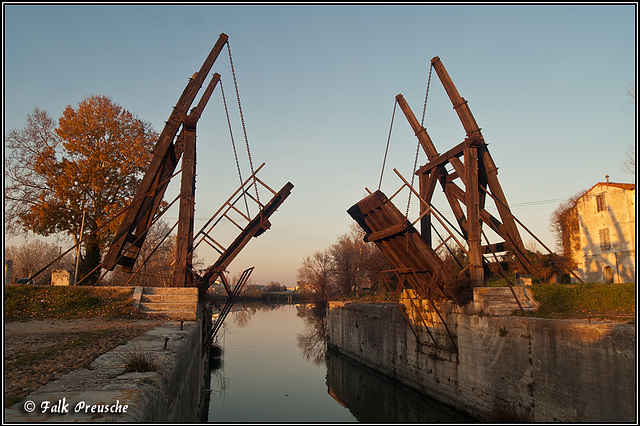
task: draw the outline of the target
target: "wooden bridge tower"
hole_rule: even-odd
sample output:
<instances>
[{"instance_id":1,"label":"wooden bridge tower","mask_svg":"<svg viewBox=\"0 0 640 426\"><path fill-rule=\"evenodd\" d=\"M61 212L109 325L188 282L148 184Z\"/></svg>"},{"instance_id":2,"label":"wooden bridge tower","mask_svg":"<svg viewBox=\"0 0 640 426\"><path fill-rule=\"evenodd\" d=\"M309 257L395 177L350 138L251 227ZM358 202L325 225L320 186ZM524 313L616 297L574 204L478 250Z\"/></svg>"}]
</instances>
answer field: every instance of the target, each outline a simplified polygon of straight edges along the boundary
<instances>
[{"instance_id":1,"label":"wooden bridge tower","mask_svg":"<svg viewBox=\"0 0 640 426\"><path fill-rule=\"evenodd\" d=\"M130 210L121 223L110 248L102 263L103 268L111 270L119 264L126 273L132 271L151 225L161 215L160 208L167 187L181 158L182 162L179 212L175 259L172 286L181 287L197 285L203 292L219 277L224 273L225 269L252 237L257 237L270 227L268 219L284 201L294 185L287 183L278 193L268 188L273 194L273 198L266 204L261 204L257 194L259 184L267 186L257 178L252 166L252 174L235 194L235 201L227 201L223 207L240 211L232 205L247 194L250 186L255 185L256 197L252 198L258 205L258 212L253 218L243 215L248 223L243 227L234 222L242 231L231 246L222 249L216 246L221 258L200 278L191 267L194 248L194 216L196 164L196 130L198 121L214 89L220 80L220 74L214 73L196 107L189 110L219 54L228 41L227 34L221 34L198 72L193 74L172 112L154 148L149 166L130 206ZM213 242L209 232L203 229L197 233ZM224 281L230 296L233 291Z\"/></svg>"},{"instance_id":2,"label":"wooden bridge tower","mask_svg":"<svg viewBox=\"0 0 640 426\"><path fill-rule=\"evenodd\" d=\"M434 56L431 62L449 97L466 133L464 141L443 153L439 153L427 131L420 123L401 94L396 96L396 100L413 130L422 149L427 154L428 162L415 172L419 179L419 190L416 194L420 201L420 228L421 242L410 236L414 233L411 223L391 205L391 200L378 190L351 208L349 213L367 233L366 240L375 242L399 270L409 269L413 271L409 276L413 287L436 289L438 280L443 289L454 286L462 273L467 273L472 286L484 286L484 269L494 269L502 271L510 267L526 274L531 274L531 265L526 255L526 251L497 175L497 168L491 157L481 132L471 112L465 99L461 97L439 58ZM434 247L431 232L433 227L432 220L436 210L431 202L437 184L441 188L453 212L459 229L447 228L449 235L446 240L454 239L467 256L468 264L456 278L447 270L436 252L439 247ZM485 224L505 241L496 243L483 242ZM508 252L513 254L515 264L499 261L496 253ZM490 214L486 207L489 202L493 202L500 217ZM456 232L463 237L464 245L455 238ZM403 239L404 244L393 244L394 239ZM489 262L485 255L493 255L495 262ZM405 185L416 191L410 185L405 179ZM447 171L448 164L453 168L451 172Z\"/></svg>"}]
</instances>

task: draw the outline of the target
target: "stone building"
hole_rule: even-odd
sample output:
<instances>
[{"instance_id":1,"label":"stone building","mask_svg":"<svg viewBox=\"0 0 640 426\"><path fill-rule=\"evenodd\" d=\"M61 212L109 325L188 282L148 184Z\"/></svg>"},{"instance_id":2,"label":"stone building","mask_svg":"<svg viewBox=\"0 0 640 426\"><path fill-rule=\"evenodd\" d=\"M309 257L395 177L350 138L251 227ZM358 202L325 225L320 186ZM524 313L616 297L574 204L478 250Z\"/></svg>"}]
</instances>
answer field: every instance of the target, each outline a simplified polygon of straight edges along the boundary
<instances>
[{"instance_id":1,"label":"stone building","mask_svg":"<svg viewBox=\"0 0 640 426\"><path fill-rule=\"evenodd\" d=\"M598 183L582 195L576 202L579 230L578 241L570 245L574 248L573 257L577 264L577 274L586 282L615 283L624 283L635 282L636 263L635 258L635 184L617 183L610 183L607 175L607 181Z\"/></svg>"}]
</instances>

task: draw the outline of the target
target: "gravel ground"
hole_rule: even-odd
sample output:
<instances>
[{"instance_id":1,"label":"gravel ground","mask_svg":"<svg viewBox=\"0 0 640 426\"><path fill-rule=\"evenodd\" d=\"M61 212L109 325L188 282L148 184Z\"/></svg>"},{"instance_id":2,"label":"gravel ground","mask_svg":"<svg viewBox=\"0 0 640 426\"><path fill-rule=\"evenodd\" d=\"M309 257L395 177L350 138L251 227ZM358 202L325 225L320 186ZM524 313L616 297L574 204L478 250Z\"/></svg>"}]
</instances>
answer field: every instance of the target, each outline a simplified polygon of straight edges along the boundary
<instances>
[{"instance_id":1,"label":"gravel ground","mask_svg":"<svg viewBox=\"0 0 640 426\"><path fill-rule=\"evenodd\" d=\"M53 320L18 322L4 322L4 368L5 402L9 398L21 399L42 386L61 377L69 372L86 366L97 357L159 325L162 321L127 319L106 320L97 318L72 320Z\"/></svg>"}]
</instances>

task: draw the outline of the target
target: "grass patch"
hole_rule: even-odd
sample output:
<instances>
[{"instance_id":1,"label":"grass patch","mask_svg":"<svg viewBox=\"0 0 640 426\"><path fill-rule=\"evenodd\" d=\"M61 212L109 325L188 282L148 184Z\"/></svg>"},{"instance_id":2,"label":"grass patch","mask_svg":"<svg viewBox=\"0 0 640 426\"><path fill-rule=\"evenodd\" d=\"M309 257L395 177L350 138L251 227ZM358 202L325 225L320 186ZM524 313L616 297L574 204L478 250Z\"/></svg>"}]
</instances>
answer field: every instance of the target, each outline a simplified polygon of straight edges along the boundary
<instances>
[{"instance_id":1,"label":"grass patch","mask_svg":"<svg viewBox=\"0 0 640 426\"><path fill-rule=\"evenodd\" d=\"M132 349L118 354L118 356L122 362L126 372L152 372L157 370L158 368L157 364L152 360L150 355L141 349L139 345L135 344Z\"/></svg>"},{"instance_id":2,"label":"grass patch","mask_svg":"<svg viewBox=\"0 0 640 426\"><path fill-rule=\"evenodd\" d=\"M378 303L393 302L393 299L389 298L389 296L386 291L382 292L368 292L364 291L357 294L355 292L349 294L331 298L332 301L345 301L365 303Z\"/></svg>"},{"instance_id":3,"label":"grass patch","mask_svg":"<svg viewBox=\"0 0 640 426\"><path fill-rule=\"evenodd\" d=\"M144 316L132 307L132 298L133 289L121 288L117 289L100 287L32 286L34 285L10 285L4 287L5 320L10 321L36 319L74 319L92 317L117 318L139 318Z\"/></svg>"},{"instance_id":4,"label":"grass patch","mask_svg":"<svg viewBox=\"0 0 640 426\"><path fill-rule=\"evenodd\" d=\"M627 319L635 317L635 298L636 292L634 283L627 284L537 284L532 286L533 297L541 304L536 315L543 316L553 316L579 318L599 317L617 319Z\"/></svg>"}]
</instances>

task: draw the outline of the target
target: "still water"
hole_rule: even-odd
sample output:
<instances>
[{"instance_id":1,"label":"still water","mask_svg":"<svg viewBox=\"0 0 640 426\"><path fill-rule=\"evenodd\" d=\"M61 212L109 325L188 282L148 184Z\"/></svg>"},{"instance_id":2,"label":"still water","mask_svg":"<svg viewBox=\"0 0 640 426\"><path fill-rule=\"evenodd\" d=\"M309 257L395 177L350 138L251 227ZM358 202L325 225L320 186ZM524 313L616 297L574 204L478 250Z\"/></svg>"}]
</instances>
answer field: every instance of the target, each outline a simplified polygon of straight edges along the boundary
<instances>
[{"instance_id":1,"label":"still water","mask_svg":"<svg viewBox=\"0 0 640 426\"><path fill-rule=\"evenodd\" d=\"M326 322L321 311L310 305L276 305L250 304L236 306L236 310L229 314L222 329L218 333L216 343L224 349L221 361L211 372L211 391L208 418L209 422L298 422L322 423L335 422L376 422L381 423L404 422L470 422L469 418L415 392L343 356L331 352L327 353L324 338Z\"/></svg>"}]
</instances>

